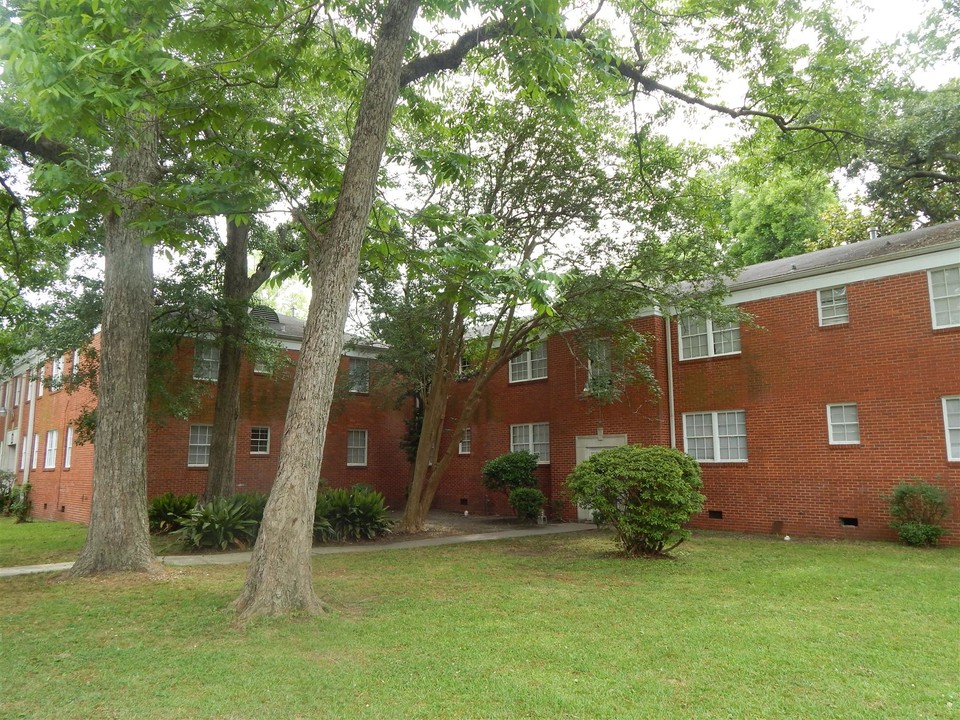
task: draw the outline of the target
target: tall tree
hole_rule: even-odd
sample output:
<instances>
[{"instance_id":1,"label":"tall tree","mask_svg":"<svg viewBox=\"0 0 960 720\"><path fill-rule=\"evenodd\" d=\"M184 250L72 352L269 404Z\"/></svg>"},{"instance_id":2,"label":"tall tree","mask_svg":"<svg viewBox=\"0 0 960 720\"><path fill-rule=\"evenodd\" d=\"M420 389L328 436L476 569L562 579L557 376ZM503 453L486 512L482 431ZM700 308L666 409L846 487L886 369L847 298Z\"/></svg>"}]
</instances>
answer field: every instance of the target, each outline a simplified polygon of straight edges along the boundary
<instances>
[{"instance_id":1,"label":"tall tree","mask_svg":"<svg viewBox=\"0 0 960 720\"><path fill-rule=\"evenodd\" d=\"M839 200L828 178L822 173L811 172L801 175L784 168L771 176L758 186L739 186L730 201L728 227L734 241L730 249L731 256L747 265L804 253L826 230L824 215L839 205Z\"/></svg>"},{"instance_id":2,"label":"tall tree","mask_svg":"<svg viewBox=\"0 0 960 720\"><path fill-rule=\"evenodd\" d=\"M234 188L243 181L227 172L204 172L201 182L182 182L184 165L198 160L214 168L216 163L202 152L214 144L226 155L245 147L244 138L218 135L238 106L221 93L220 102L198 103L198 97L236 86L268 86L276 81L274 57L289 37L311 13L285 4L212 3L186 13L180 3L107 0L91 3L25 1L7 4L0 42L6 97L0 113L0 143L40 160L30 175L37 221L30 231L45 238L64 238L77 243L102 227L105 272L93 496L90 533L73 572L80 574L124 569L149 570L155 565L148 544L145 497L145 440L148 331L152 307L152 246L180 244L190 233L190 219L225 212L229 206L222 201L232 181ZM274 124L260 123L261 133L282 145Z\"/></svg>"},{"instance_id":3,"label":"tall tree","mask_svg":"<svg viewBox=\"0 0 960 720\"><path fill-rule=\"evenodd\" d=\"M488 86L446 103L448 107L406 141L419 184L428 204L411 217L409 234L414 246L407 255L382 258L368 272L374 337L388 346L380 358L390 364L420 401L422 416L412 480L402 522L404 532L421 532L431 502L491 379L517 356L556 332L593 334L639 350L640 338L629 338L629 321L647 305L666 302L679 279L714 279L710 287L721 288L720 275L726 269L716 252L718 236L702 221L691 219L699 228L696 261L670 269L682 240L644 213L633 212L655 193L660 214L684 212L669 184L683 177L682 190L696 197L695 183L686 182L692 160L675 165L676 156L660 137L631 138L608 122L610 109L602 96L586 93L560 109L546 100L504 98L498 79L487 77ZM453 383L466 372L470 380L467 397L453 409L448 405ZM637 181L636 142L642 142L646 172L655 178L656 189ZM617 369L641 370L641 357L622 357ZM452 432L443 432L451 411L455 420ZM702 204L695 206L697 214L710 219Z\"/></svg>"}]
</instances>

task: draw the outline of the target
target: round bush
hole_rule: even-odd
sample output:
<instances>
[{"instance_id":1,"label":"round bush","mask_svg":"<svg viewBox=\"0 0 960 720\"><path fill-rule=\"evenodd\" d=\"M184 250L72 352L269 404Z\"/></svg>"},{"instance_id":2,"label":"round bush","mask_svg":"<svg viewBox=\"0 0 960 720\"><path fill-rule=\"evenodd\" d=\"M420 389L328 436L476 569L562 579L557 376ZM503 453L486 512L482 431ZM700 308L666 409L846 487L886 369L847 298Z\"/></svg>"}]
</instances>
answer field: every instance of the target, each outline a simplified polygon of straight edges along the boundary
<instances>
[{"instance_id":1,"label":"round bush","mask_svg":"<svg viewBox=\"0 0 960 720\"><path fill-rule=\"evenodd\" d=\"M509 504L515 509L519 518L529 520L537 520L546 501L544 493L537 488L525 487L520 487L512 490L509 495L508 500Z\"/></svg>"},{"instance_id":2,"label":"round bush","mask_svg":"<svg viewBox=\"0 0 960 720\"><path fill-rule=\"evenodd\" d=\"M523 451L507 453L485 463L482 469L482 484L489 490L510 493L513 489L521 487L535 487L537 483L534 473L538 463L537 456L529 452Z\"/></svg>"},{"instance_id":3,"label":"round bush","mask_svg":"<svg viewBox=\"0 0 960 720\"><path fill-rule=\"evenodd\" d=\"M899 539L906 544L914 546L935 546L945 529L940 525L949 512L948 493L943 489L924 482L909 483L902 480L889 497L891 507L890 511L894 519L891 526L897 530Z\"/></svg>"},{"instance_id":4,"label":"round bush","mask_svg":"<svg viewBox=\"0 0 960 720\"><path fill-rule=\"evenodd\" d=\"M702 510L705 498L699 491L702 487L700 468L695 460L678 450L657 446L644 447L628 445L599 452L577 466L567 479L567 488L574 503L592 508L597 524L610 524L614 529L620 546L627 555L653 555L668 552L690 535L682 526L692 515Z\"/></svg>"}]
</instances>

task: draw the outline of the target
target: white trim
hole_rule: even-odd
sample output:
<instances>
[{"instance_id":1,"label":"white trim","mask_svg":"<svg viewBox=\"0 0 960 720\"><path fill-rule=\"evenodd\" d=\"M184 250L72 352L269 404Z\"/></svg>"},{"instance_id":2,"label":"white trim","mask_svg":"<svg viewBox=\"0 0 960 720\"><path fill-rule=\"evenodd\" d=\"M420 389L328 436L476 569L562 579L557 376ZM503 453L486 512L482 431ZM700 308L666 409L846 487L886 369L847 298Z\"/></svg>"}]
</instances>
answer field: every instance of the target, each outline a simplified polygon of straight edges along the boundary
<instances>
[{"instance_id":1,"label":"white trim","mask_svg":"<svg viewBox=\"0 0 960 720\"><path fill-rule=\"evenodd\" d=\"M39 439L39 433L33 433L32 459L30 469L33 470L37 469L38 463Z\"/></svg>"},{"instance_id":2,"label":"white trim","mask_svg":"<svg viewBox=\"0 0 960 720\"><path fill-rule=\"evenodd\" d=\"M834 445L861 445L860 434L859 413L857 403L836 403L826 405L826 413L829 444ZM857 440L835 439L835 426L843 426L844 428L856 424ZM840 422L835 422L830 411L841 408L853 408L856 418L856 422L847 422L844 417Z\"/></svg>"},{"instance_id":3,"label":"white trim","mask_svg":"<svg viewBox=\"0 0 960 720\"><path fill-rule=\"evenodd\" d=\"M359 394L364 395L369 394L370 388L370 381L371 363L369 358L357 357L348 357L347 369L348 383L348 392L352 394ZM359 370L362 366L363 370Z\"/></svg>"},{"instance_id":4,"label":"white trim","mask_svg":"<svg viewBox=\"0 0 960 720\"><path fill-rule=\"evenodd\" d=\"M681 414L683 434L683 450L700 463L714 464L719 463L747 463L749 458L749 447L745 445L746 458L719 458L720 452L719 415L733 413L742 414L744 426L744 435L726 435L722 437L743 437L746 444L747 437L746 420L746 413L744 409L733 409L729 410L689 412ZM697 458L689 449L690 445L689 441L687 419L694 416L709 416L711 425L711 446L712 458Z\"/></svg>"},{"instance_id":5,"label":"white trim","mask_svg":"<svg viewBox=\"0 0 960 720\"><path fill-rule=\"evenodd\" d=\"M218 378L220 363L220 348L216 345L208 342L198 341L194 347L194 359L192 373L193 380L216 383Z\"/></svg>"},{"instance_id":6,"label":"white trim","mask_svg":"<svg viewBox=\"0 0 960 720\"><path fill-rule=\"evenodd\" d=\"M933 294L933 279L932 274L936 272L944 272L955 269L960 275L960 264L956 265L950 265L938 268L932 268L927 271L928 292L931 316L931 324L934 329L944 329L956 327L960 327L960 318L957 322L943 325L937 325L935 301ZM955 298L960 298L960 296L948 295L940 298L935 298L938 300L949 300Z\"/></svg>"},{"instance_id":7,"label":"white trim","mask_svg":"<svg viewBox=\"0 0 960 720\"><path fill-rule=\"evenodd\" d=\"M348 429L347 434L347 467L366 467L368 464L368 450L369 446L368 431L365 429ZM351 449L355 450L362 449L363 453L363 458L362 462L350 462L350 453ZM351 434L361 434L363 441L363 445L351 445Z\"/></svg>"},{"instance_id":8,"label":"white trim","mask_svg":"<svg viewBox=\"0 0 960 720\"><path fill-rule=\"evenodd\" d=\"M849 324L849 303L846 291L846 286L836 286L828 288L822 288L817 291L817 299L818 321L820 327L830 327L838 325ZM843 300L844 316L835 316L824 320L824 292L831 292L830 307L835 309L839 304L836 302L834 294L838 290L843 290Z\"/></svg>"},{"instance_id":9,"label":"white trim","mask_svg":"<svg viewBox=\"0 0 960 720\"><path fill-rule=\"evenodd\" d=\"M470 427L466 427L463 431L461 438L458 444L458 455L470 455L472 451L472 432Z\"/></svg>"},{"instance_id":10,"label":"white trim","mask_svg":"<svg viewBox=\"0 0 960 720\"><path fill-rule=\"evenodd\" d=\"M736 322L724 322L719 329L715 329L712 318L688 315L686 316L677 316L679 357L680 362L707 358L735 356L742 354L741 345L740 324ZM705 323L706 344L707 354L685 357L684 336L683 322L690 320ZM728 332L735 329L737 333L737 350L728 352L717 352L716 333Z\"/></svg>"},{"instance_id":11,"label":"white trim","mask_svg":"<svg viewBox=\"0 0 960 720\"><path fill-rule=\"evenodd\" d=\"M539 422L537 423L522 423L510 425L510 434L509 439L511 452L526 451L537 456L538 465L543 465L550 464L550 427L549 422ZM514 429L525 428L527 431L527 438L525 442L519 443L514 443ZM546 428L546 442L536 443L534 437L534 427ZM535 450L536 446L546 444L546 456L545 458Z\"/></svg>"},{"instance_id":12,"label":"white trim","mask_svg":"<svg viewBox=\"0 0 960 720\"><path fill-rule=\"evenodd\" d=\"M74 434L72 425L68 425L66 431L64 449L63 469L70 469L72 464L72 459L73 437Z\"/></svg>"},{"instance_id":13,"label":"white trim","mask_svg":"<svg viewBox=\"0 0 960 720\"><path fill-rule=\"evenodd\" d=\"M549 360L546 342L544 341L532 346L510 359L508 366L508 384L514 384L539 380L547 379L548 375ZM543 360L543 375L533 376L534 351L542 351L543 356L535 359L538 361ZM523 368L524 376L514 379L514 367L519 369Z\"/></svg>"},{"instance_id":14,"label":"white trim","mask_svg":"<svg viewBox=\"0 0 960 720\"><path fill-rule=\"evenodd\" d=\"M955 432L960 438L960 396L946 396L941 399L943 414L945 438L946 440L947 460L951 462L960 462L960 442L958 442L958 446L957 454L952 454L953 445L951 442L951 432ZM950 425L947 408L948 403L957 403L957 425Z\"/></svg>"},{"instance_id":15,"label":"white trim","mask_svg":"<svg viewBox=\"0 0 960 720\"><path fill-rule=\"evenodd\" d=\"M270 426L257 425L250 428L250 454L257 456L265 456L270 454L271 444L271 430ZM255 430L266 430L266 450L253 450L254 442L260 443L264 440L261 438L254 438L253 434Z\"/></svg>"},{"instance_id":16,"label":"white trim","mask_svg":"<svg viewBox=\"0 0 960 720\"><path fill-rule=\"evenodd\" d=\"M193 424L189 426L188 439L188 444L187 467L209 467L210 448L212 443L212 424ZM205 448L206 461L200 462L191 462L191 454L192 448L198 448L194 455L199 454L199 449ZM198 429L203 428L208 431L205 438L206 443L194 442L194 428Z\"/></svg>"},{"instance_id":17,"label":"white trim","mask_svg":"<svg viewBox=\"0 0 960 720\"><path fill-rule=\"evenodd\" d=\"M45 448L44 469L56 469L56 458L58 446L58 430L48 430L46 434L45 443Z\"/></svg>"}]
</instances>

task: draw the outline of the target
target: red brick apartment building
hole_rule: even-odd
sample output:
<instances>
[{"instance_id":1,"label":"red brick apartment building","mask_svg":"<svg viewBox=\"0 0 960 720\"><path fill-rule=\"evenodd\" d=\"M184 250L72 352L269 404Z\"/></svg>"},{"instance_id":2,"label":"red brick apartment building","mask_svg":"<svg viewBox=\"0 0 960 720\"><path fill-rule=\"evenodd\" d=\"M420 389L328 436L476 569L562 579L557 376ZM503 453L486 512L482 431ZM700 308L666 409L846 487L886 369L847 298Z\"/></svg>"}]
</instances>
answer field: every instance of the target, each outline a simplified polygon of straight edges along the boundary
<instances>
[{"instance_id":1,"label":"red brick apartment building","mask_svg":"<svg viewBox=\"0 0 960 720\"><path fill-rule=\"evenodd\" d=\"M748 267L729 286L729 303L751 315L752 323L727 324L651 310L635 322L650 339L649 359L661 392L637 385L620 402L603 407L584 393L589 369L574 355L566 338L550 336L540 347L516 357L491 384L434 502L437 508L478 513L507 512L505 499L485 491L479 480L482 463L512 449L527 449L540 455L539 483L550 500L551 514L572 520L588 514L563 500L563 482L576 463L601 449L627 443L673 445L701 461L708 503L692 524L702 528L834 538L893 539L885 497L900 479L918 478L950 489L952 506L945 542L960 543L960 221ZM89 398L45 389L41 397L25 363L0 389L5 433L0 465L31 481L38 516L85 521L89 512L92 448L73 444L69 421ZM366 482L383 491L392 507L401 507L411 468L398 447L408 412L371 393L369 372L377 373L374 347L344 354L340 372L350 390L332 414L321 475L337 485ZM266 490L274 477L290 378L260 376L247 367L238 434L237 482L239 490ZM151 429L149 443L149 493L198 491L203 488L212 398L188 421L171 421ZM292 318L278 317L275 330L295 361L300 324ZM44 364L45 378L71 371L70 357ZM448 413L451 429L467 384L451 397ZM203 348L194 361L194 375L203 377Z\"/></svg>"}]
</instances>

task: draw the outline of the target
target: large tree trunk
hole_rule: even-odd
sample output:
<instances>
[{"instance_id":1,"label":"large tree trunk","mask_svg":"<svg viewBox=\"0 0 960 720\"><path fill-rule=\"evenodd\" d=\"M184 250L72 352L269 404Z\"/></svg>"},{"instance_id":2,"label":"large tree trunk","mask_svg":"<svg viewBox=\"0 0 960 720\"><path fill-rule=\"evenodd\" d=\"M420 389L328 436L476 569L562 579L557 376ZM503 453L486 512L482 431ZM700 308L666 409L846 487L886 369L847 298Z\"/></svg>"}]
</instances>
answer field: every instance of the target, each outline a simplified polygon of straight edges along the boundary
<instances>
[{"instance_id":1,"label":"large tree trunk","mask_svg":"<svg viewBox=\"0 0 960 720\"><path fill-rule=\"evenodd\" d=\"M220 337L220 362L217 379L216 397L206 489L204 493L205 500L234 495L241 360L245 318L250 298L257 288L251 288L247 262L249 225L239 225L230 219L227 225L227 236L222 294L225 306L221 320Z\"/></svg>"},{"instance_id":2,"label":"large tree trunk","mask_svg":"<svg viewBox=\"0 0 960 720\"><path fill-rule=\"evenodd\" d=\"M424 401L424 413L413 472L413 478L399 529L410 534L424 531L426 517L433 499L433 493L428 493L429 479L437 470L435 463L441 447L443 430L450 388L458 362L463 331L461 318L455 316L452 305L447 305L436 355L436 362L428 393Z\"/></svg>"},{"instance_id":3,"label":"large tree trunk","mask_svg":"<svg viewBox=\"0 0 960 720\"><path fill-rule=\"evenodd\" d=\"M310 555L314 510L326 429L342 347L342 333L357 274L360 247L372 204L379 169L399 88L399 77L405 49L420 0L393 0L386 8L359 111L336 208L326 234L313 236L309 247L312 293L304 338L287 415L277 477L268 502L243 590L235 605L240 618L298 612L319 613L321 606L312 586Z\"/></svg>"},{"instance_id":4,"label":"large tree trunk","mask_svg":"<svg viewBox=\"0 0 960 720\"><path fill-rule=\"evenodd\" d=\"M112 571L152 571L158 567L150 545L146 506L146 408L152 280L152 249L145 232L135 224L148 201L136 199L137 186L155 183L159 174L157 125L151 120L129 120L128 136L114 146L110 169L123 179L114 196L121 213L110 212L105 219L105 245L104 304L101 335L99 391L95 440L92 506L88 536L71 573L83 575Z\"/></svg>"}]
</instances>

